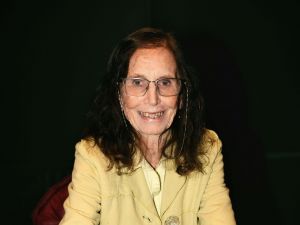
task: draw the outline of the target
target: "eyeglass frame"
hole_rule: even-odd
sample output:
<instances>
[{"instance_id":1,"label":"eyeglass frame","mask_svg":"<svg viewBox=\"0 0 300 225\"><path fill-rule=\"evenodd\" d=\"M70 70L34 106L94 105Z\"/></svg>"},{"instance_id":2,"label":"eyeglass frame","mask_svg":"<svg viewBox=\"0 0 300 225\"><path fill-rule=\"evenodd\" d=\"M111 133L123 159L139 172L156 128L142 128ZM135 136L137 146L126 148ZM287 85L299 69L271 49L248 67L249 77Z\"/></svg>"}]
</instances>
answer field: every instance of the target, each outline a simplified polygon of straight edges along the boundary
<instances>
[{"instance_id":1,"label":"eyeglass frame","mask_svg":"<svg viewBox=\"0 0 300 225\"><path fill-rule=\"evenodd\" d=\"M145 89L144 93L141 95L135 96L137 95L128 95L127 92L126 85L125 85L125 89L126 95L136 97L140 97L144 96L147 92L149 88L150 84L150 83L154 82L157 93L161 96L168 97L176 96L179 95L182 89L182 84L186 85L186 80L184 79L173 77L164 77L151 81L143 77L134 77L130 78L126 77L127 78L120 78L120 81L116 83L119 84L121 84L119 83L125 84L126 79L127 80L138 80L138 79L147 81L148 83L147 87ZM165 79L171 79L176 80L180 82L180 88L177 94L171 95L163 95L160 93L160 89L158 85L157 85L159 81L163 80Z\"/></svg>"}]
</instances>

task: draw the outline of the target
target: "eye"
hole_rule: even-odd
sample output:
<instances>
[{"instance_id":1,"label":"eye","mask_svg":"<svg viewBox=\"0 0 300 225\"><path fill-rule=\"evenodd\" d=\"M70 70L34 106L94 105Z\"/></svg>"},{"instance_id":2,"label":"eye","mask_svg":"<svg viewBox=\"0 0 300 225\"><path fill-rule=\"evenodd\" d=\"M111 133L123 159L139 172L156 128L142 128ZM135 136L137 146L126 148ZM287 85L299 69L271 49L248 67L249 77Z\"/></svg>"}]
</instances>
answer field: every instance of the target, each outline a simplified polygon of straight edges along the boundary
<instances>
[{"instance_id":1,"label":"eye","mask_svg":"<svg viewBox=\"0 0 300 225\"><path fill-rule=\"evenodd\" d=\"M170 79L162 79L158 81L159 86L167 87L171 85L172 85L172 80Z\"/></svg>"},{"instance_id":2,"label":"eye","mask_svg":"<svg viewBox=\"0 0 300 225\"><path fill-rule=\"evenodd\" d=\"M136 87L140 87L144 86L144 82L145 83L143 79L131 79L131 85Z\"/></svg>"}]
</instances>

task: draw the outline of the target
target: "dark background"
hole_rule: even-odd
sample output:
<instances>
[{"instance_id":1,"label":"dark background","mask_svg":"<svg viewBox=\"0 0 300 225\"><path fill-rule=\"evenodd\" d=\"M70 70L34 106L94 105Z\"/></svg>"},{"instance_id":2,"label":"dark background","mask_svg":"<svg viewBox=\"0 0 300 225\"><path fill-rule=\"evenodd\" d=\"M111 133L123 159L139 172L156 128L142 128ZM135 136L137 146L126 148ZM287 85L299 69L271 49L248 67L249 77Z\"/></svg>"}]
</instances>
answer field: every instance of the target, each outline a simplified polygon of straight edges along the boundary
<instances>
[{"instance_id":1,"label":"dark background","mask_svg":"<svg viewBox=\"0 0 300 225\"><path fill-rule=\"evenodd\" d=\"M296 211L299 207L299 189L300 155L298 131L299 123L299 44L299 9L295 0L288 0L279 2L268 0L263 1L253 0L182 1L162 0L100 1L31 1L8 1L1 4L1 89L2 137L1 210L4 214L1 221L7 221L7 224L31 225L31 213L37 202L50 186L56 183L71 172L74 157L74 145L78 141L92 97L104 71L108 56L117 42L127 34L143 26L154 26L173 32L181 42L187 60L200 76L201 89L206 100L206 111L207 127L216 130L223 142L226 182L229 186L238 225L261 224L295 225L299 223Z\"/></svg>"}]
</instances>

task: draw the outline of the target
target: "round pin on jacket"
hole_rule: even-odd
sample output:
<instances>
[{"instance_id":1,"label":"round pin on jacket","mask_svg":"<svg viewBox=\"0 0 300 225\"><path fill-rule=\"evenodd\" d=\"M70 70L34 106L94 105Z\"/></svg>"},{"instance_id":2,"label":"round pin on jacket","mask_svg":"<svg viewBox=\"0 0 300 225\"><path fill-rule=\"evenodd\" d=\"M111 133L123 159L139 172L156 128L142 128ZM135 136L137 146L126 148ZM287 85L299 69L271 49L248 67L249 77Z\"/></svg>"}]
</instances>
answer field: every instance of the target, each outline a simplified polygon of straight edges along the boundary
<instances>
[{"instance_id":1,"label":"round pin on jacket","mask_svg":"<svg viewBox=\"0 0 300 225\"><path fill-rule=\"evenodd\" d=\"M179 225L180 224L179 219L177 216L171 216L167 218L165 222L165 225Z\"/></svg>"}]
</instances>

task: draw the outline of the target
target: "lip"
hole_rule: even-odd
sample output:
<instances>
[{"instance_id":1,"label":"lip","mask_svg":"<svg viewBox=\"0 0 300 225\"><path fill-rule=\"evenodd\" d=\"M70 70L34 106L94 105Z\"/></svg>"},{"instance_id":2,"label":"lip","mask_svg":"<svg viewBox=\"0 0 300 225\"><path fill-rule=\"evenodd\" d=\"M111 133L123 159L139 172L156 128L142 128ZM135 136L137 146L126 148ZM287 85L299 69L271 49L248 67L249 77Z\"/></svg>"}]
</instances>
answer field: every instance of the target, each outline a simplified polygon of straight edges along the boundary
<instances>
[{"instance_id":1,"label":"lip","mask_svg":"<svg viewBox=\"0 0 300 225\"><path fill-rule=\"evenodd\" d=\"M146 120L160 120L163 116L165 112L165 111L148 112L146 112L138 111L138 113L141 117L142 118Z\"/></svg>"}]
</instances>

